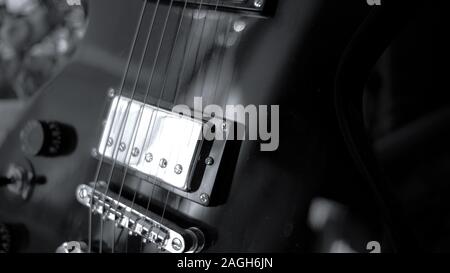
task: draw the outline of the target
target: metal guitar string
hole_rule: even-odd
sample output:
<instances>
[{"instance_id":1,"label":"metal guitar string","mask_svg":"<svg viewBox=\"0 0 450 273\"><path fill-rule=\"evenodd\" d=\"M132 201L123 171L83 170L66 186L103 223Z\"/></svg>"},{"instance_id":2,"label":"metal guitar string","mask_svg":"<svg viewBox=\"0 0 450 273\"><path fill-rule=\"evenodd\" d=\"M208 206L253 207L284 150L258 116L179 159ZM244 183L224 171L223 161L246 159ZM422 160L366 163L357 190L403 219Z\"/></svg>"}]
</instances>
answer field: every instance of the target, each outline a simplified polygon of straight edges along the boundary
<instances>
[{"instance_id":1,"label":"metal guitar string","mask_svg":"<svg viewBox=\"0 0 450 273\"><path fill-rule=\"evenodd\" d=\"M216 26L215 29L213 37L212 35L212 41L213 49L214 51L216 39L218 32L222 14L220 14L217 18ZM167 191L166 198L165 200L163 209L159 223L163 224L165 214L167 207L168 202L171 191ZM206 73L204 77L203 84L201 85L202 91L202 96L203 94L203 90L206 83L206 79L207 75ZM218 13L219 0L217 0L216 3L214 10L215 13ZM201 71L206 61L207 60L203 59L198 70L199 71ZM189 142L192 141L193 127L194 126L191 126L190 135L189 139L188 137ZM208 14L206 15L205 16L205 25L207 18ZM202 40L203 32L200 39ZM172 154L173 153L173 149L172 148L171 153ZM177 159L179 159L179 155L178 153ZM200 48L200 44L198 49L199 50Z\"/></svg>"},{"instance_id":2,"label":"metal guitar string","mask_svg":"<svg viewBox=\"0 0 450 273\"><path fill-rule=\"evenodd\" d=\"M192 43L189 42L189 38L193 32L192 23L193 25L194 16L194 12L193 14L190 22L188 38L186 42L186 47L188 47L187 51L185 47L185 49L183 53L183 62L181 70L182 70L184 66L185 66L187 53L190 49L190 47ZM135 191L134 192L133 197L131 203L131 209L133 209L137 195L137 190L141 187L142 183L142 179L140 179ZM146 134L144 139L148 139L148 135L150 131L150 125L147 129ZM203 0L201 0L199 7L199 11L200 11L203 3ZM153 195L153 190L156 185L157 184L152 184L152 193ZM177 94L178 92L179 86L177 83L177 87L175 90ZM180 76L177 81L180 82ZM128 246L126 246L125 249L128 250ZM127 239L126 244L128 244L128 240ZM144 99L144 103L146 102ZM180 74L182 73L177 73ZM141 247L142 249L142 244Z\"/></svg>"},{"instance_id":3,"label":"metal guitar string","mask_svg":"<svg viewBox=\"0 0 450 273\"><path fill-rule=\"evenodd\" d=\"M178 24L177 31L176 31L174 44L171 50L168 66L167 64L166 69L165 75L167 75L169 68L174 56L176 41L178 40L183 20L182 21L187 5L187 0L185 0L183 8L181 14L181 18ZM128 147L134 147L137 137L137 133L139 130L141 125L141 121L143 114L144 104L139 112L139 116L137 120L134 125L133 134L132 139L129 141L133 143ZM128 172L131 159L131 155L130 155L126 164L125 165L125 170L122 179L117 201L120 202L120 200L125 182ZM161 41L163 39L166 27L172 6L172 2L166 19ZM143 101L145 105L150 89L146 89L148 90ZM153 80L153 74L150 80L149 85L150 87ZM132 205L131 208L133 208L134 204L135 197L133 197ZM156 57L154 68L157 62L158 56ZM153 118L154 112L152 112L151 121ZM115 225L113 228L113 233L115 233ZM160 42L160 47L162 47L162 42ZM147 129L148 134L148 128L151 126L149 125ZM143 139L147 139L147 136ZM113 239L115 236L113 234ZM143 147L140 148L143 150ZM164 78L167 79L167 77ZM145 145L145 143L142 144ZM114 252L114 246L113 249Z\"/></svg>"},{"instance_id":4,"label":"metal guitar string","mask_svg":"<svg viewBox=\"0 0 450 273\"><path fill-rule=\"evenodd\" d=\"M159 170L158 168L156 174L153 180L153 184L151 192L146 207L146 213L148 213L149 209L153 196L155 188L156 187L161 187L161 182L157 183L158 182L156 178L158 176ZM157 104L157 109L159 109L161 101L165 90L163 88L158 99ZM205 0L201 0L197 12L198 16L201 12L204 3L203 1ZM152 138L154 125L153 125L151 129L149 127L150 131L150 138ZM178 85L175 91L175 96L176 98L179 91ZM143 243L141 241L141 245L140 248L142 252L143 247ZM179 75L179 79L178 77L179 83L182 76L183 75ZM206 18L203 24L203 30L205 24ZM183 57L186 57L187 52L184 52L185 56ZM191 30L192 30L192 23L191 25ZM189 32L192 34L192 31ZM193 13L194 17L195 13ZM203 31L202 34L203 36Z\"/></svg>"},{"instance_id":5,"label":"metal guitar string","mask_svg":"<svg viewBox=\"0 0 450 273\"><path fill-rule=\"evenodd\" d=\"M124 74L121 80L119 94L119 99L122 95L122 92L128 75L131 64L132 59L136 46L136 44L142 24L145 12L147 5L147 1L144 1L141 10L137 28L135 33L133 39L131 50L128 57ZM90 206L88 220L88 252L90 253L92 250L92 212L93 198L90 201ZM95 176L94 183L94 187L93 189L95 193L101 169L104 159L104 153L106 150L106 145L103 154L102 152L101 158L98 164ZM116 117L115 110L112 120L114 121ZM111 134L112 129L111 127L108 134ZM116 108L117 111L117 105Z\"/></svg>"},{"instance_id":6,"label":"metal guitar string","mask_svg":"<svg viewBox=\"0 0 450 273\"><path fill-rule=\"evenodd\" d=\"M117 158L119 154L119 149L116 150L118 144L122 142L126 126L127 125L132 103L133 103L139 81L142 71L146 56L147 56L149 42L154 28L154 24L158 10L160 5L160 0L158 0L154 11L152 17L151 22L144 46L144 50L142 54L139 62L138 71L132 89L131 99L128 104L125 116L119 128L119 136L118 140L114 143L113 148L113 160L112 164L108 178L105 191L102 195L103 197L104 202L108 193L111 181L115 168L117 162ZM103 219L101 219L100 226L100 247L99 251L101 254L103 243ZM126 155L131 147L126 147ZM107 216L109 212L107 210L103 217ZM134 127L137 125L135 123ZM110 136L108 134L108 139Z\"/></svg>"},{"instance_id":7,"label":"metal guitar string","mask_svg":"<svg viewBox=\"0 0 450 273\"><path fill-rule=\"evenodd\" d=\"M215 85L214 97L215 99L215 93L217 89L217 87L219 83L219 75L221 74L223 66L222 66L225 55L225 48L222 50L223 54L219 54L219 56L222 55L222 58L219 57L220 61L220 63L218 66L216 77L218 79ZM213 40L215 40L217 36L218 32L218 30L221 19L217 19L219 20L216 26L216 28ZM228 40L229 31L230 29L230 25L228 25L225 36L224 41ZM202 91L202 97L204 93L204 87L206 84L206 79L207 75L205 73L204 81L202 85L203 86ZM179 201L177 209L179 210L181 205L181 201L180 203ZM185 198L189 197L187 191L184 195ZM216 43L214 43L213 46L212 52L214 52L214 50ZM191 201L186 204L190 207ZM192 136L192 129L191 131L191 138ZM221 15L220 17L222 17L222 13ZM231 23L232 19L230 19ZM213 101L215 100L214 98Z\"/></svg>"},{"instance_id":8,"label":"metal guitar string","mask_svg":"<svg viewBox=\"0 0 450 273\"><path fill-rule=\"evenodd\" d=\"M198 59L200 51L201 46L201 42L203 39L203 37L206 25L206 22L208 18L210 11L208 10L205 15L205 18L203 23L200 37L199 46L197 47L196 54L194 61L194 67L196 66ZM160 223L162 223L164 219L165 212L167 207L167 205L171 191L167 189L167 192L164 203L163 210L161 216ZM156 184L156 179L154 179L155 184L153 188L152 189L151 194L146 207L146 211L148 212L154 192L154 191ZM215 11L217 11L219 3L219 0L217 0L215 7ZM197 13L199 17L201 12L201 7L200 5L198 12ZM177 96L179 89L176 90L176 96L174 97L178 97ZM161 182L159 182L159 187L161 187ZM143 246L141 242L141 252ZM192 135L192 131L191 129L191 133ZM171 150L172 154L173 150ZM182 75L179 76L182 77Z\"/></svg>"},{"instance_id":9,"label":"metal guitar string","mask_svg":"<svg viewBox=\"0 0 450 273\"><path fill-rule=\"evenodd\" d=\"M164 89L163 89L158 100L157 105L157 109L158 109L164 93ZM136 196L138 188L136 188L136 190L134 194L132 205L132 208L134 205L134 201L136 198ZM147 88L147 95L148 95L150 87L151 87L152 80L151 80ZM154 182L152 190L152 194L153 194L153 191L156 184L156 179L154 179ZM147 140L149 131L150 128L147 129L145 140L146 138ZM203 0L202 0L199 7L199 12L201 9ZM153 196L151 195L149 199L149 203L150 205L151 197ZM151 132L151 136L153 133L153 128L152 128ZM145 97L144 103L146 103L146 99ZM153 79L153 75L151 78ZM140 183L142 182L141 180ZM150 126L152 127L154 126ZM175 47L175 44L174 45ZM147 210L148 212L148 209Z\"/></svg>"},{"instance_id":10,"label":"metal guitar string","mask_svg":"<svg viewBox=\"0 0 450 273\"><path fill-rule=\"evenodd\" d=\"M148 95L153 78L154 71L157 61L159 57L160 50L163 42L164 35L167 25L168 19L170 15L170 11L172 7L173 1L171 1L171 5L167 14L163 32L154 63L151 79L149 84L144 102L145 103ZM148 41L150 37L151 32L150 30L147 40L144 53L142 59L139 70L137 78L133 89L132 102L134 97L134 95L140 76L148 45ZM111 170L110 174L104 196L105 198L111 181L118 154L118 150L114 158L113 166ZM167 78L165 78L164 82L164 86L158 101L158 109L165 89ZM169 190L167 195L166 200L160 222L164 221L163 220L168 198L170 193ZM174 50L176 43L175 41L173 49L172 50L171 55L167 69L169 68L173 55ZM121 185L121 192L122 190L124 181L128 170L128 165L123 178ZM125 120L128 121L128 115L130 111L130 104L129 102L126 115ZM219 18L218 20L215 33L213 39L214 39L217 34L219 23ZM120 140L116 144L121 142L123 137L124 129L123 127L121 134ZM207 14L206 16L201 37L203 37L204 28L207 20ZM178 39L179 30L181 26L181 19L180 24L178 29L177 34L176 40ZM219 1L217 0L215 9L217 13ZM136 129L136 124L139 124L139 122L135 123L133 129L133 133ZM101 237L103 237L103 224L101 230ZM127 148L127 152L133 145L129 145ZM142 110L140 114L139 121L142 116ZM197 60L199 50L198 48L196 59ZM100 241L101 245L103 244L103 240ZM153 27L154 17L152 21L152 25ZM101 253L102 245L99 249ZM179 94L177 89L176 96ZM150 196L149 202L150 204L151 198ZM114 244L114 237L113 239L113 246ZM184 13L185 6L183 10ZM200 49L201 44L199 44ZM135 140L134 137L133 144ZM187 4L187 1L184 3ZM130 158L131 161L131 155Z\"/></svg>"},{"instance_id":11,"label":"metal guitar string","mask_svg":"<svg viewBox=\"0 0 450 273\"><path fill-rule=\"evenodd\" d=\"M228 25L226 29L223 42L225 42L220 53L219 51L219 62L217 68L216 75L215 80L216 78L216 83L213 85L214 89L212 103L216 100L216 95L218 87L220 83L221 75L222 75L225 57L227 44L226 44L228 40L232 23L232 19L233 18L229 19ZM202 90L202 97L204 93L204 87ZM226 119L226 116L222 118Z\"/></svg>"},{"instance_id":12,"label":"metal guitar string","mask_svg":"<svg viewBox=\"0 0 450 273\"><path fill-rule=\"evenodd\" d=\"M171 191L167 189L167 192L164 204L163 209L159 223L163 224L168 202ZM212 37L212 45L214 50L214 48L216 39L219 27L222 14L221 15L217 17L217 20L215 29L214 34ZM197 54L194 65L198 59L198 57L201 45L201 41L203 40L204 28L206 24L206 20L208 19L209 10L205 16L205 19L204 24L202 28L202 33L200 37L200 39L199 46L197 50ZM193 127L191 127L190 134L187 145L189 145L189 142L192 141ZM218 12L219 3L219 0L217 0L216 3L214 10L214 14ZM204 60L203 58L198 71L201 71L206 61L205 58ZM207 76L205 73L202 89L206 82L206 78ZM172 154L173 153L173 149L172 148L171 153ZM178 93L177 91L176 96L177 98ZM179 159L179 155L178 154L177 159ZM147 206L147 210L148 212L148 208Z\"/></svg>"}]
</instances>

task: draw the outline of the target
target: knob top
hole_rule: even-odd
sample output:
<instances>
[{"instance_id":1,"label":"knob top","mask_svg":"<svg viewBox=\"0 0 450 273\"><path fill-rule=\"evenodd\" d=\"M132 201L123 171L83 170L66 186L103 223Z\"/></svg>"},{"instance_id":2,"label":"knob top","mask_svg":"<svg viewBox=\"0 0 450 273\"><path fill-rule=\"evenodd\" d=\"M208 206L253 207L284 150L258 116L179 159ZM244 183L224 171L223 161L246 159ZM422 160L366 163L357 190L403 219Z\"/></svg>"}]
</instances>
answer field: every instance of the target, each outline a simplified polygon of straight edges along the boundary
<instances>
[{"instance_id":1,"label":"knob top","mask_svg":"<svg viewBox=\"0 0 450 273\"><path fill-rule=\"evenodd\" d=\"M35 156L39 154L43 149L45 145L45 129L43 125L40 121L34 120L30 120L32 121L27 122L20 134L23 152L28 155Z\"/></svg>"}]
</instances>

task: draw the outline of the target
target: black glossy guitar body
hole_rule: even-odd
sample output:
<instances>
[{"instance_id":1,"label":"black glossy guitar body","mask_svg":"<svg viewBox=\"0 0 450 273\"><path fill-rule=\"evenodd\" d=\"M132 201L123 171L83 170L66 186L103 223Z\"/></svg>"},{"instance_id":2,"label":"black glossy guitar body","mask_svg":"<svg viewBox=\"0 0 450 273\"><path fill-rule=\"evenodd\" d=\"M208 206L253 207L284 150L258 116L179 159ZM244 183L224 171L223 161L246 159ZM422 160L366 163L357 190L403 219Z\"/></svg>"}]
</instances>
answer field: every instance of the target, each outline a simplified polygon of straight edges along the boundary
<instances>
[{"instance_id":1,"label":"black glossy guitar body","mask_svg":"<svg viewBox=\"0 0 450 273\"><path fill-rule=\"evenodd\" d=\"M174 41L174 34L183 6L180 2L172 8L168 22L167 35L162 44L149 97L157 98L166 76L168 87L161 100L169 106L178 103L193 104L193 96L203 96L205 104L280 105L280 148L273 152L261 152L259 142L243 141L232 147L233 152L222 162L211 205L204 206L173 194L168 200L164 217L184 227L197 226L204 231L206 239L205 252L262 252L309 251L310 235L306 220L310 201L320 185L346 178L345 168L351 168L348 158L339 158L343 145L339 138L331 100L332 80L341 53L369 9L365 1L282 0L265 16L229 11L216 12L214 8L202 9L202 13L192 14L198 6L190 5L186 8L181 36L176 45L174 64L169 71L165 70ZM0 221L23 227L20 246L15 247L18 252L52 252L65 241L88 241L88 209L77 202L75 192L77 186L94 181L98 160L92 157L92 151L99 143L102 123L110 103L107 93L110 88L119 89L126 65L143 2L139 0L94 0L88 2L89 23L86 35L75 57L58 76L46 85L32 101L21 122L8 138L1 150L0 169L5 173L10 163L30 162L36 175L40 176L43 183L36 185L28 201L23 201L5 188L0 189ZM76 148L69 154L55 157L27 156L22 152L19 134L24 124L31 119L54 121L71 126L76 132ZM136 98L142 98L152 68L170 1L162 1L157 12L143 70L137 86ZM145 42L157 1L149 1L139 34L132 62L123 90L125 96L131 96ZM183 58L182 53L188 37L195 41L186 59L186 67L182 77L179 95L174 91ZM166 191L156 187L150 209L160 215L166 196ZM126 249L125 242L129 234L123 234L115 246L115 251L140 251L136 238L131 238ZM95 250L100 239L100 218L94 215L92 224L93 246ZM111 251L111 223L104 222L103 251ZM147 186L140 189L139 201L145 206L152 185L144 181ZM137 176L127 175L125 191L132 192L139 180ZM114 170L111 189L116 190L122 176L121 169ZM100 179L106 180L111 167L105 163L100 173ZM245 29L235 28L236 22L245 24ZM155 251L150 246L143 251ZM203 22L206 26L201 36Z\"/></svg>"}]
</instances>

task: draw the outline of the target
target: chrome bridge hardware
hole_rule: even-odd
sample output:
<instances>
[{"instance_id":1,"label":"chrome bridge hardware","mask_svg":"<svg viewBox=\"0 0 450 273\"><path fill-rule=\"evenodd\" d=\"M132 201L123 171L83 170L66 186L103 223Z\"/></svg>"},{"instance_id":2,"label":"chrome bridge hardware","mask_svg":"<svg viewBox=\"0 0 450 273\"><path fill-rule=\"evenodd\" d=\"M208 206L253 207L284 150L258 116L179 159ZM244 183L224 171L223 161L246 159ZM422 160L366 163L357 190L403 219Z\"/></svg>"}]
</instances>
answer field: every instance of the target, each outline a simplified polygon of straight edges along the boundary
<instances>
[{"instance_id":1,"label":"chrome bridge hardware","mask_svg":"<svg viewBox=\"0 0 450 273\"><path fill-rule=\"evenodd\" d=\"M76 195L79 202L87 207L91 208L92 212L100 215L105 220L114 221L116 226L126 229L132 235L141 236L144 243L150 243L154 244L161 249L171 253L189 253L201 251L204 245L204 240L203 233L197 228L184 229L165 219L163 224L157 221L160 217L129 201L122 198L119 203L119 197L113 193L103 194L104 189L99 181L95 193L92 186L86 185L80 185L77 189Z\"/></svg>"},{"instance_id":2,"label":"chrome bridge hardware","mask_svg":"<svg viewBox=\"0 0 450 273\"><path fill-rule=\"evenodd\" d=\"M67 253L71 254L82 253L86 253L88 248L86 243L82 242L74 241L70 241L72 242L67 242L63 243L60 247L57 248L56 253Z\"/></svg>"}]
</instances>

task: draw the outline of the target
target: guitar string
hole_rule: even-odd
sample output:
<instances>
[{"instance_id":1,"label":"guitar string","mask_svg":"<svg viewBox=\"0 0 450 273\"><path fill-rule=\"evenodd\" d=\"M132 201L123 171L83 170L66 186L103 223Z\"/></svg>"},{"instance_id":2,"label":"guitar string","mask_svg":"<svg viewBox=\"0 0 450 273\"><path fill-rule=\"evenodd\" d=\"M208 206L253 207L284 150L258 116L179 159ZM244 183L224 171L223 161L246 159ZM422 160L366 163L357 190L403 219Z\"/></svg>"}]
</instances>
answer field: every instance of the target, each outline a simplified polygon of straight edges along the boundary
<instances>
[{"instance_id":1,"label":"guitar string","mask_svg":"<svg viewBox=\"0 0 450 273\"><path fill-rule=\"evenodd\" d=\"M131 100L128 102L124 118L119 127L119 134L120 136L113 147L113 160L108 179L105 192L102 195L104 204L110 185L111 181L117 161L117 159L120 150L117 145L121 145L127 122L128 122L129 115L139 81L141 75L144 62L147 55L148 47L149 42L152 34L155 20L159 8L160 0L158 0L152 16L150 27L147 35L143 53L140 58L138 71L132 89ZM102 253L103 243L103 230L104 218L106 218L112 205L111 203L106 214L103 210L103 214L100 220L100 243L99 252ZM129 152L129 147L126 147L125 155ZM107 139L111 137L109 134Z\"/></svg>"},{"instance_id":2,"label":"guitar string","mask_svg":"<svg viewBox=\"0 0 450 273\"><path fill-rule=\"evenodd\" d=\"M187 0L185 0L176 32L172 49L171 50L169 58L169 62L166 67L164 75L166 75L165 80L166 81L171 62L172 63L178 38L180 33L181 33L181 29L183 21L184 14L187 6ZM135 129L132 139L132 144L129 146L134 148L138 133L140 129L143 112L145 108L145 103L147 99L147 94L143 101L144 103L139 113L139 117L135 125L138 124L137 129ZM124 173L122 177L118 200L117 201L119 204L123 189L128 172L131 159L131 154L126 165L125 163L125 169ZM153 111L150 120L153 120L154 113ZM133 198L131 209L134 205L134 196ZM143 153L144 148L141 146L141 150ZM150 82L150 86L153 79L153 76ZM146 143L144 141L143 145L144 147ZM115 233L115 224L113 229ZM147 134L144 139L147 139ZM113 239L115 236L113 234ZM142 153L139 155L142 156ZM165 86L165 82L164 84L163 86ZM149 125L148 127L150 127L150 123ZM170 7L169 12L170 14ZM147 131L148 133L148 128Z\"/></svg>"},{"instance_id":3,"label":"guitar string","mask_svg":"<svg viewBox=\"0 0 450 273\"><path fill-rule=\"evenodd\" d=\"M168 194L166 198L166 203L165 203L161 219L160 223L161 222L162 222L164 218L164 214L166 207L168 198L170 191L168 191ZM217 23L216 30L216 31L213 38L217 35L217 33L219 22L219 18ZM217 11L218 3L220 1L217 1L216 7L216 11ZM111 177L110 175L110 178L108 182L108 184L109 185ZM170 62L169 63L167 69L169 68ZM158 107L160 102L161 101L158 101ZM132 147L130 146L127 148L129 149ZM168 16L170 12L170 8L169 11ZM181 24L181 19L180 21L180 26ZM174 42L174 48L175 46L176 42L175 44ZM166 21L168 18L167 16ZM109 186L107 188L108 190ZM207 19L206 17L205 20ZM156 59L155 62L157 61ZM139 80L139 75L138 78ZM165 83L164 86L165 88ZM191 133L192 135L192 130ZM131 160L131 155L130 158ZM126 172L125 175L126 177ZM171 57L170 59L172 59ZM163 35L164 37L164 34ZM206 75L205 76L206 78ZM151 86L151 83L150 84ZM128 154L128 151L127 152Z\"/></svg>"},{"instance_id":4,"label":"guitar string","mask_svg":"<svg viewBox=\"0 0 450 273\"><path fill-rule=\"evenodd\" d=\"M158 177L159 169L157 169L156 176L156 177L153 178L153 181L151 193L149 199L148 197L148 202L146 208L146 212L150 211L149 210L149 208L153 195L154 191L156 187L162 187L156 183L159 182L156 180L157 175ZM159 109L160 104L162 100L163 95L165 90L161 90L163 91L161 92L157 102L157 109ZM200 14L202 8L203 2L203 0L201 0L197 13L198 14ZM154 125L153 125L150 131L150 140L153 136L153 131ZM142 250L142 241L140 249ZM176 90L176 94L177 94L179 90ZM193 16L195 15L194 13Z\"/></svg>"},{"instance_id":5,"label":"guitar string","mask_svg":"<svg viewBox=\"0 0 450 273\"><path fill-rule=\"evenodd\" d=\"M153 76L155 71L162 47L167 27L171 12L174 0L171 0L170 5L168 9L162 32L155 57L152 67L150 80L149 87L150 87L153 80ZM125 152L125 162L129 151L135 145L130 145L131 141L134 143L136 138L133 137L136 131L136 137L137 137L138 128L136 130L136 126L139 128L141 117L142 119L143 112L146 106L143 104L140 109L139 114L139 118L134 123L132 132L132 138L128 144L127 150ZM108 181L108 186L111 181L113 174L113 170L112 169ZM137 86L137 81L134 87L131 103L133 103L134 96L134 92ZM148 87L145 97L144 102L149 94L150 89ZM147 52L148 47L148 43L150 38L150 35L145 46ZM126 171L123 173L125 177L128 170L128 165ZM127 117L131 110L130 108L127 113ZM115 229L115 225L113 225L113 233ZM141 69L143 66L143 62L141 62ZM121 141L122 141L123 133L122 131ZM123 188L123 183L121 184L121 188ZM114 159L115 160L117 159L117 155ZM140 72L138 78L140 78ZM131 153L130 155L130 161L131 159ZM115 165L113 163L113 169ZM123 178L123 182L126 181ZM107 190L109 189L109 185L107 188ZM114 240L115 235L113 235ZM128 119L128 117L125 118Z\"/></svg>"},{"instance_id":6,"label":"guitar string","mask_svg":"<svg viewBox=\"0 0 450 273\"><path fill-rule=\"evenodd\" d=\"M184 48L182 66L179 71L182 71L186 63L186 58L192 44L189 38L192 35L194 28L192 27L194 19L194 13L193 11L192 16L192 17L190 21L188 38L186 41L185 50ZM137 193L141 186L144 179L140 179L136 188L133 195L131 208L132 210L133 208L137 197ZM180 77L178 77L177 82L177 88L175 89L175 93L179 93L177 91L179 88ZM203 3L203 0L201 0L199 7L199 11L200 10ZM147 130L146 135L144 139L147 139L149 131L148 127ZM152 190L154 189L155 185L156 184L152 184ZM128 250L128 246L126 246L125 248L126 252ZM128 239L127 237L126 245L128 245ZM180 72L176 74L183 74Z\"/></svg>"},{"instance_id":7,"label":"guitar string","mask_svg":"<svg viewBox=\"0 0 450 273\"><path fill-rule=\"evenodd\" d=\"M144 2L141 8L140 15L138 23L133 39L132 43L131 50L128 57L124 74L121 80L119 93L118 97L120 98L122 95L122 91L124 87L129 71L134 53L136 47L137 41L142 24L145 12L147 5L147 1ZM92 249L92 217L93 209L92 211L93 201L93 196L90 201L89 207L88 226L88 252L91 253ZM96 189L101 169L104 159L104 154L106 150L106 144L97 167L94 181L93 194L96 190ZM116 111L114 113L112 120L113 122L116 118L116 114L115 116ZM111 134L112 126L108 133ZM116 109L117 110L118 105L117 103Z\"/></svg>"},{"instance_id":8,"label":"guitar string","mask_svg":"<svg viewBox=\"0 0 450 273\"><path fill-rule=\"evenodd\" d=\"M219 57L220 62L218 65L218 67L216 76L217 80L215 86L213 100L214 103L216 96L216 92L219 85L220 77L223 71L225 55L226 53L226 46L224 46L223 45L222 54L218 53L220 57L221 54L222 58ZM192 202L183 203L182 201L178 202L177 210L180 210L181 206L184 205L184 210L188 211L192 208L191 207ZM231 25L233 18L229 18L228 26L226 30L226 34L224 36L224 41L227 42L229 37ZM189 192L184 192L184 198L187 199L189 194L187 193ZM204 91L203 90L202 93L202 97L204 93ZM204 80L206 81L206 74Z\"/></svg>"},{"instance_id":9,"label":"guitar string","mask_svg":"<svg viewBox=\"0 0 450 273\"><path fill-rule=\"evenodd\" d=\"M184 200L180 200L182 201L178 202L177 210L180 210L181 206L184 205L184 210L188 211L192 208L191 207L192 202L190 201L186 203L181 202ZM218 56L222 55L222 58L219 57L220 61L221 59L219 66L218 64L218 68L220 67L220 73L218 69L218 74L216 74L217 79L218 78L220 74L221 76L223 66L222 66L225 56L225 47L222 51L223 53ZM228 41L228 36L230 32L230 23L232 22L232 18L230 18L228 23L228 27L227 27L225 36L224 41ZM184 192L184 198L187 199L189 195L188 192ZM215 90L216 90L219 83L218 79L215 85ZM205 75L204 80L203 87L205 86L206 82L206 76L208 75ZM204 93L204 88L202 90L202 97ZM215 44L214 45L212 51L213 52L214 52ZM216 36L218 32L217 31L219 30L216 30L216 34L213 35ZM213 99L214 102L216 100L214 99ZM215 94L214 97L215 98Z\"/></svg>"},{"instance_id":10,"label":"guitar string","mask_svg":"<svg viewBox=\"0 0 450 273\"><path fill-rule=\"evenodd\" d=\"M219 0L217 0L216 3L214 10L214 13L218 15L216 21L216 26L214 31L214 35L212 37L212 51L214 51L217 36L221 20L223 13L218 13ZM164 218L167 207L168 202L171 191L167 191L166 197L163 209L160 220L160 224L163 225ZM203 84L201 85L202 95L203 97L203 91L206 84L207 73L206 72L203 78ZM192 140L192 138L194 126L191 126L190 135L188 139L188 146ZM206 62L206 59L203 59L199 68L198 71L201 72ZM205 22L207 20L208 12L205 18ZM179 158L180 154L178 154L177 159L178 162ZM171 153L172 154L173 153L173 149L172 148Z\"/></svg>"},{"instance_id":11,"label":"guitar string","mask_svg":"<svg viewBox=\"0 0 450 273\"><path fill-rule=\"evenodd\" d=\"M154 75L156 62L157 62L158 58L155 59L155 64L152 70L152 71L149 84L148 83L146 94L144 100L144 104L146 103L150 90ZM158 101L156 111L156 116L158 114L161 100L164 93L165 92L161 92ZM159 56L159 53L162 47L162 40L158 47L158 51L157 56ZM168 18L167 16L166 20L165 25L167 24ZM134 205L134 201L132 205L133 207ZM128 236L127 239L128 240ZM128 241L126 242L128 243ZM173 0L172 1L173 3ZM175 44L174 45L175 47Z\"/></svg>"},{"instance_id":12,"label":"guitar string","mask_svg":"<svg viewBox=\"0 0 450 273\"><path fill-rule=\"evenodd\" d=\"M229 82L228 87L225 87L224 90L228 90L229 91L225 92L226 94L226 99L225 97L223 108L226 108L226 105L230 99L231 93L230 91L232 87L231 86L234 81L234 79L236 75L235 71L232 72L231 80ZM236 40L235 42L236 46L240 41L243 38L241 37L243 36L239 35ZM236 135L235 135L231 137L240 137ZM236 122L235 120L234 122Z\"/></svg>"},{"instance_id":13,"label":"guitar string","mask_svg":"<svg viewBox=\"0 0 450 273\"><path fill-rule=\"evenodd\" d=\"M194 62L194 68L195 66L196 68L201 46L201 42L203 39L204 34L206 25L206 22L210 13L210 10L207 10L203 21L200 37L199 45L197 48L195 57ZM148 213L151 203L153 197L154 191L156 187L160 188L164 188L161 186L162 182L159 182L159 186L157 183L156 178L154 178L154 185L152 189L151 194L146 207L146 213ZM166 199L165 203L164 201L163 211L161 215L163 220L164 215L171 190L167 190ZM201 5L200 6L197 12L197 16L201 16ZM216 6L215 9L217 9L219 2L219 0L217 0ZM176 98L179 91L179 90L180 89L176 90ZM142 252L143 246L142 242L140 248ZM202 4L204 2L202 0L201 4ZM181 78L184 75L180 75ZM157 175L159 170L158 168ZM161 220L160 223L161 225Z\"/></svg>"},{"instance_id":14,"label":"guitar string","mask_svg":"<svg viewBox=\"0 0 450 273\"><path fill-rule=\"evenodd\" d=\"M233 19L231 16L228 21L227 27L225 31L225 36L224 34L222 49L219 53L219 58L218 56L219 61L217 67L216 76L215 74L216 83L212 86L214 86L214 89L212 101L216 101L216 97L217 89L218 89L223 71L226 52L227 44L231 31ZM221 117L225 119L227 118L225 117ZM221 109L225 109L225 106L224 108ZM203 90L202 93L203 95Z\"/></svg>"}]
</instances>

